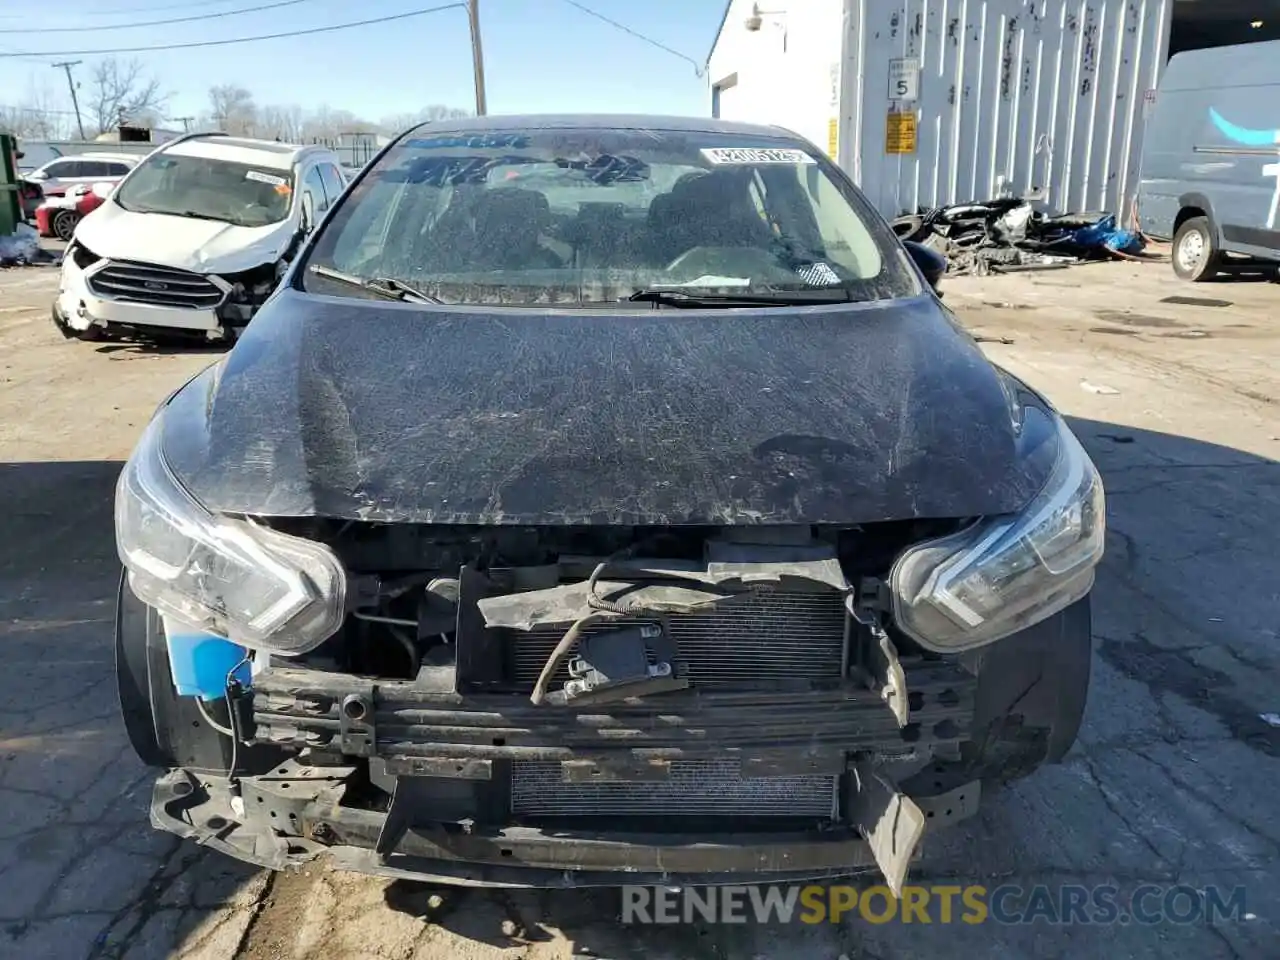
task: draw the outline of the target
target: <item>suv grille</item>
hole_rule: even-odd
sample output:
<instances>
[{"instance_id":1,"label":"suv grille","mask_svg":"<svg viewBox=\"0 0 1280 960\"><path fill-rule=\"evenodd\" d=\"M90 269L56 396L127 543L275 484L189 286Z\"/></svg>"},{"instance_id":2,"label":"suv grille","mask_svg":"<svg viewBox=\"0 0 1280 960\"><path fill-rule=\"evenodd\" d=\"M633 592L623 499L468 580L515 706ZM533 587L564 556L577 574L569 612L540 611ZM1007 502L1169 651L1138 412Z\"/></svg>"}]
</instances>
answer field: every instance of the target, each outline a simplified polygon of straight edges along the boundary
<instances>
[{"instance_id":1,"label":"suv grille","mask_svg":"<svg viewBox=\"0 0 1280 960\"><path fill-rule=\"evenodd\" d=\"M191 272L148 264L114 261L88 278L87 284L95 294L106 298L173 307L208 309L218 306L224 298L224 292L207 277Z\"/></svg>"}]
</instances>

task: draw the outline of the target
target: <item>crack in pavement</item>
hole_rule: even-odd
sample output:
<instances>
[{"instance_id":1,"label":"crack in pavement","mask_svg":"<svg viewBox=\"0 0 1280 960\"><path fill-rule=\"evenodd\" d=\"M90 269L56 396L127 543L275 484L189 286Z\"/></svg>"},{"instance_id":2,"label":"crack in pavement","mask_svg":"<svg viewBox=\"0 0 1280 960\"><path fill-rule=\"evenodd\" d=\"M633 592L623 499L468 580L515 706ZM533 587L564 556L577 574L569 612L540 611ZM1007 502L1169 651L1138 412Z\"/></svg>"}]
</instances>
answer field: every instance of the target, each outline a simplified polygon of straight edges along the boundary
<instances>
[{"instance_id":1,"label":"crack in pavement","mask_svg":"<svg viewBox=\"0 0 1280 960\"><path fill-rule=\"evenodd\" d=\"M1093 786L1097 789L1107 809L1115 816L1132 838L1144 845L1153 855L1158 863L1165 863L1169 862L1150 838L1137 829L1121 809L1122 800L1107 786L1098 772L1094 758L1086 754L1082 756L1084 769L1087 773ZM1180 872L1175 867L1175 876Z\"/></svg>"},{"instance_id":2,"label":"crack in pavement","mask_svg":"<svg viewBox=\"0 0 1280 960\"><path fill-rule=\"evenodd\" d=\"M1131 751L1141 757L1162 772L1167 780L1179 789L1209 806L1230 823L1262 841L1271 848L1276 859L1280 859L1280 839L1274 837L1240 818L1239 814L1222 804L1218 798L1198 787L1189 783L1173 768L1140 749L1135 748Z\"/></svg>"},{"instance_id":3,"label":"crack in pavement","mask_svg":"<svg viewBox=\"0 0 1280 960\"><path fill-rule=\"evenodd\" d=\"M167 851L162 855L161 862L142 887L138 897L118 909L97 936L86 960L118 960L150 919L160 910L160 900L163 890L159 882L176 857L187 845L181 838L172 837ZM115 927L136 910L138 917L115 943L108 942ZM180 860L184 870L194 864L205 852L201 847Z\"/></svg>"}]
</instances>

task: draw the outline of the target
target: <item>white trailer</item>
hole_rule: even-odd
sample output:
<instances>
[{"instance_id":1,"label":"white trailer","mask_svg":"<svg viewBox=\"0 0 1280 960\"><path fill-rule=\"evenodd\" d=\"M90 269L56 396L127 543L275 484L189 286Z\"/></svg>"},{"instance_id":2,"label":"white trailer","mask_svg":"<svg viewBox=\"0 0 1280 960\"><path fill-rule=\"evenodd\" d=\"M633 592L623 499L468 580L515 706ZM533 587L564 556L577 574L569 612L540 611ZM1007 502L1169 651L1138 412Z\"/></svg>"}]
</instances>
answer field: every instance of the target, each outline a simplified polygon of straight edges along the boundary
<instances>
[{"instance_id":1,"label":"white trailer","mask_svg":"<svg viewBox=\"0 0 1280 960\"><path fill-rule=\"evenodd\" d=\"M714 116L781 125L810 139L839 162L885 216L889 217L927 207L1014 195L1033 197L1056 211L1109 210L1127 217L1137 185L1143 122L1166 59L1174 0L731 0L707 65Z\"/></svg>"}]
</instances>

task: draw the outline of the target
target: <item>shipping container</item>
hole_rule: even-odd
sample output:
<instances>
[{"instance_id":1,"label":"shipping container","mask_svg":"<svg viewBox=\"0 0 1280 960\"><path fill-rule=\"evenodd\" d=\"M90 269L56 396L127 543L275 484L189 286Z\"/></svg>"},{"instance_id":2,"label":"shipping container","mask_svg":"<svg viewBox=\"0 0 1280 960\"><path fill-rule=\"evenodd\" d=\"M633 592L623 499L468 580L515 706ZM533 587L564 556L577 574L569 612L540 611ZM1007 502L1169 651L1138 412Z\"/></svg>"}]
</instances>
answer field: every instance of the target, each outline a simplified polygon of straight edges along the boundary
<instances>
[{"instance_id":1,"label":"shipping container","mask_svg":"<svg viewBox=\"0 0 1280 960\"><path fill-rule=\"evenodd\" d=\"M713 115L782 125L809 138L832 155L887 217L928 207L1008 196L1030 196L1053 211L1111 210L1128 219L1137 185L1144 117L1165 63L1174 0L794 0L768 4L731 2L708 63Z\"/></svg>"}]
</instances>

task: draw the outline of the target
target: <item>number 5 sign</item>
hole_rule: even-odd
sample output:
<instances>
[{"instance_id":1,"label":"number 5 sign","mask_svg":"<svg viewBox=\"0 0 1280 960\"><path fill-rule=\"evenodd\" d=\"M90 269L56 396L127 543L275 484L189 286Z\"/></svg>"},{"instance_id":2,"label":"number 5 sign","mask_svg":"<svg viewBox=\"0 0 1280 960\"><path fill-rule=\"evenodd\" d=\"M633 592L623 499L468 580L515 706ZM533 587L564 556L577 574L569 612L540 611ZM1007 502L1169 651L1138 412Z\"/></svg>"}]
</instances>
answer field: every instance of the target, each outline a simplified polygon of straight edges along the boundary
<instances>
[{"instance_id":1,"label":"number 5 sign","mask_svg":"<svg viewBox=\"0 0 1280 960\"><path fill-rule=\"evenodd\" d=\"M917 100L919 96L919 86L920 64L918 58L894 58L889 60L889 99L894 100Z\"/></svg>"}]
</instances>

